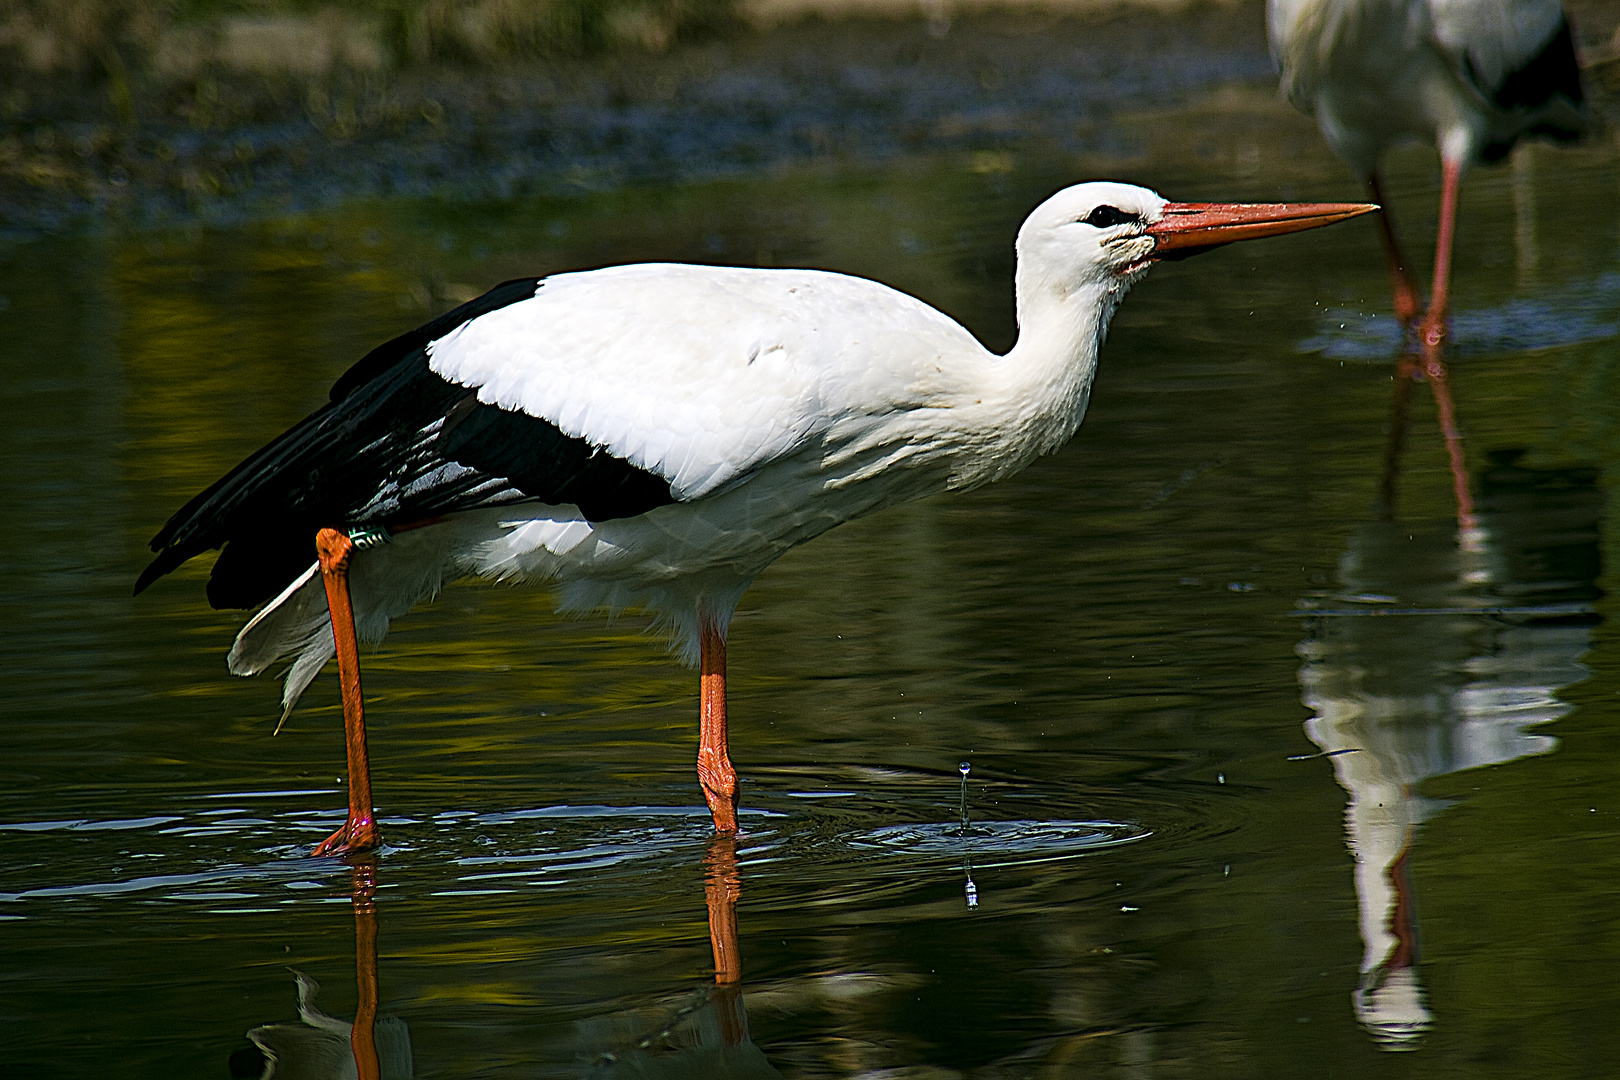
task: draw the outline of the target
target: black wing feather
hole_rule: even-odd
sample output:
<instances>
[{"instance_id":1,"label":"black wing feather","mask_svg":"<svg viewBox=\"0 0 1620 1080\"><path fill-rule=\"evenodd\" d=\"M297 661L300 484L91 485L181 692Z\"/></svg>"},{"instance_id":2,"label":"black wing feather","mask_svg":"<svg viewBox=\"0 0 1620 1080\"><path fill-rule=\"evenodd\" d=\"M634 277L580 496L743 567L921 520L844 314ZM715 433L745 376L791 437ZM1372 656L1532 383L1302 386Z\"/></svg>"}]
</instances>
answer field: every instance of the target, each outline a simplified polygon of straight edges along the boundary
<instances>
[{"instance_id":1,"label":"black wing feather","mask_svg":"<svg viewBox=\"0 0 1620 1080\"><path fill-rule=\"evenodd\" d=\"M1538 117L1508 138L1491 141L1481 151L1482 160L1493 163L1506 156L1520 138L1541 136L1564 142L1576 141L1585 133L1585 128L1567 122L1568 118L1579 118L1585 101L1570 23L1565 18L1544 47L1523 66L1507 74L1499 86L1493 89L1482 85L1470 62L1469 75L1495 106L1510 114L1534 114L1548 109L1551 114ZM1570 108L1561 111L1555 106L1561 98Z\"/></svg>"},{"instance_id":2,"label":"black wing feather","mask_svg":"<svg viewBox=\"0 0 1620 1080\"><path fill-rule=\"evenodd\" d=\"M312 562L314 534L323 526L344 529L395 525L464 510L518 502L573 503L592 522L632 516L674 501L666 481L559 429L546 420L479 402L473 391L443 379L429 368L426 346L469 320L533 296L540 278L512 281L371 351L335 383L328 403L254 454L176 513L150 543L157 556L136 581L136 593L198 553L224 546L211 575L207 594L213 607L252 607L271 598Z\"/></svg>"}]
</instances>

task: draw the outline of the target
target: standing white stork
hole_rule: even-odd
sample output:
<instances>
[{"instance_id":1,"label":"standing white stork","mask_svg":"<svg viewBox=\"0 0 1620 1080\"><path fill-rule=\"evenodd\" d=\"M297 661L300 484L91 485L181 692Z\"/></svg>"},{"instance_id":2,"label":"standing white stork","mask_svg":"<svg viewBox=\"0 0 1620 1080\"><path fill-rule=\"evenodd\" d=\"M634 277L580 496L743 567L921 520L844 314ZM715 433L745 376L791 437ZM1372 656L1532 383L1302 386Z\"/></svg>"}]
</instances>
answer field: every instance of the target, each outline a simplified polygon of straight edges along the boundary
<instances>
[{"instance_id":1,"label":"standing white stork","mask_svg":"<svg viewBox=\"0 0 1620 1080\"><path fill-rule=\"evenodd\" d=\"M876 509L943 491L970 489L1009 475L1071 438L1086 408L1101 342L1115 307L1153 262L1230 242L1314 228L1376 209L1364 204L1175 204L1142 187L1098 182L1064 189L1037 207L1018 232L1016 286L1020 338L1005 356L992 355L963 327L922 302L872 281L821 271L646 263L513 281L373 350L335 383L328 402L180 509L151 542L157 556L137 580L136 592L193 556L224 545L207 586L214 607L266 606L242 629L228 657L231 672L249 676L292 654L282 702L287 711L330 657L338 656L349 760L349 819L315 854L355 852L380 843L370 798L356 640L380 641L390 622L458 576L555 582L560 611L641 607L663 620L687 661L700 663L699 775L718 833L736 831L736 778L727 749L724 638L735 607L755 576L793 546Z\"/></svg>"},{"instance_id":2,"label":"standing white stork","mask_svg":"<svg viewBox=\"0 0 1620 1080\"><path fill-rule=\"evenodd\" d=\"M1437 359L1445 338L1457 195L1463 169L1475 160L1499 161L1523 136L1544 135L1565 141L1579 137L1588 124L1571 32L1559 0L1268 0L1267 19L1272 51L1281 69L1281 90L1297 108L1315 117L1331 148L1365 184L1374 202L1385 205L1377 165L1386 148L1409 139L1433 139L1442 161L1441 208L1429 305L1418 331L1426 359ZM1417 316L1420 302L1385 209L1381 218L1398 320L1408 326Z\"/></svg>"}]
</instances>

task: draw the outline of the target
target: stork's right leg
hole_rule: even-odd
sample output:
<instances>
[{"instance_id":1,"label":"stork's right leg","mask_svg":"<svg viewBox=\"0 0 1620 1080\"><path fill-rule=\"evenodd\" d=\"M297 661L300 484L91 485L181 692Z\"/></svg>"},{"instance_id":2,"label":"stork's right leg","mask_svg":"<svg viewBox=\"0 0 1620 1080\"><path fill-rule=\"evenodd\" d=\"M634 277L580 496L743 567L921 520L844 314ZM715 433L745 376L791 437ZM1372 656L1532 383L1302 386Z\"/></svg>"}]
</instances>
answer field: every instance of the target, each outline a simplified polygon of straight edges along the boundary
<instances>
[{"instance_id":1,"label":"stork's right leg","mask_svg":"<svg viewBox=\"0 0 1620 1080\"><path fill-rule=\"evenodd\" d=\"M1384 197L1379 177L1376 171L1367 179L1367 187L1371 201L1380 206L1379 220L1382 240L1390 276L1395 317L1403 329L1409 327L1417 317L1420 304L1417 291L1407 267L1396 236L1388 204Z\"/></svg>"},{"instance_id":2,"label":"stork's right leg","mask_svg":"<svg viewBox=\"0 0 1620 1080\"><path fill-rule=\"evenodd\" d=\"M715 831L720 834L734 834L736 830L737 780L735 771L729 759L726 702L726 646L724 634L712 619L700 615L700 745L698 757L698 773L713 819Z\"/></svg>"},{"instance_id":3,"label":"stork's right leg","mask_svg":"<svg viewBox=\"0 0 1620 1080\"><path fill-rule=\"evenodd\" d=\"M323 528L316 537L316 548L327 596L339 670L345 727L348 769L349 813L346 824L314 849L315 856L353 853L377 848L381 841L372 806L366 736L358 661L358 651L348 581L348 567L355 548L351 538L333 529Z\"/></svg>"}]
</instances>

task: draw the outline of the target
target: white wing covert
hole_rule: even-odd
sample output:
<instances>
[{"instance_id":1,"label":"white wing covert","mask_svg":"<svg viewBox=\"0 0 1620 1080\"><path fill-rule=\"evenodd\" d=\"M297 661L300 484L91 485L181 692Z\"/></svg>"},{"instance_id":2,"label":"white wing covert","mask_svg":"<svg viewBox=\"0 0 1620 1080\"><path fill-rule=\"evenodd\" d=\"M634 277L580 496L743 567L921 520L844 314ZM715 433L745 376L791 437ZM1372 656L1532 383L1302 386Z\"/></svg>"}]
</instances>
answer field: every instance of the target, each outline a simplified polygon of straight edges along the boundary
<instances>
[{"instance_id":1,"label":"white wing covert","mask_svg":"<svg viewBox=\"0 0 1620 1080\"><path fill-rule=\"evenodd\" d=\"M687 502L739 482L767 463L797 453L851 418L942 403L949 387L934 359L963 349L963 339L984 352L963 328L919 301L876 283L817 271L740 269L663 264L644 264L553 276L541 283L533 297L479 317L428 346L431 370L450 381L476 390L479 401L549 421L561 430L667 480L676 499Z\"/></svg>"}]
</instances>

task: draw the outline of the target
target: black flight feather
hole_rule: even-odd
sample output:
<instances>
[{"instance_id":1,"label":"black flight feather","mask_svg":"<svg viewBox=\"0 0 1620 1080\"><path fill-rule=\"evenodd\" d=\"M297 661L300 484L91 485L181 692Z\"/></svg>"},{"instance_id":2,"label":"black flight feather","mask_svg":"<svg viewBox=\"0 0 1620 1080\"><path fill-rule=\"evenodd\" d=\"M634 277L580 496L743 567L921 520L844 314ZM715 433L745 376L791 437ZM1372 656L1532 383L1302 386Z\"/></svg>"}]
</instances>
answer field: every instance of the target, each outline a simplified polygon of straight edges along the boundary
<instances>
[{"instance_id":1,"label":"black flight feather","mask_svg":"<svg viewBox=\"0 0 1620 1080\"><path fill-rule=\"evenodd\" d=\"M135 583L137 593L193 556L224 545L211 574L207 594L213 607L252 607L273 597L312 562L314 534L323 527L346 529L403 524L454 512L517 502L572 503L592 522L632 516L675 501L665 480L560 429L546 420L480 402L473 391L445 380L429 368L426 346L464 323L534 295L540 278L514 280L372 350L335 382L328 403L251 456L177 512L150 543L157 556Z\"/></svg>"},{"instance_id":2,"label":"black flight feather","mask_svg":"<svg viewBox=\"0 0 1620 1080\"><path fill-rule=\"evenodd\" d=\"M1542 49L1523 66L1507 74L1495 88L1484 85L1470 63L1468 74L1484 95L1505 113L1531 115L1549 109L1548 115L1537 116L1509 138L1493 140L1481 149L1481 159L1493 163L1506 156L1520 138L1541 136L1564 142L1578 140L1585 132L1585 127L1572 125L1571 120L1582 118L1584 95L1570 24L1565 18ZM1556 108L1560 98L1568 104L1566 109Z\"/></svg>"}]
</instances>

